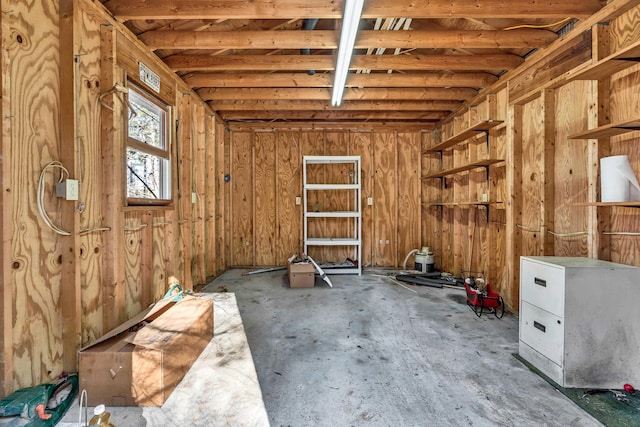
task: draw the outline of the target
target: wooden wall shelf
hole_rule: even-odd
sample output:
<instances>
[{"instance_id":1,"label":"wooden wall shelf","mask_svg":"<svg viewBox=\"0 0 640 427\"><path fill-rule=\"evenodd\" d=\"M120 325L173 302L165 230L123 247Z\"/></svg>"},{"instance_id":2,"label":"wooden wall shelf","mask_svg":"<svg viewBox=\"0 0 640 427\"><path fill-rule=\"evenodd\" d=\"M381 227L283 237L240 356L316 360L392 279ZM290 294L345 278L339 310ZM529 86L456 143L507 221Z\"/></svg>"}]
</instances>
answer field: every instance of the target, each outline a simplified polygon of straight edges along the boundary
<instances>
[{"instance_id":1,"label":"wooden wall shelf","mask_svg":"<svg viewBox=\"0 0 640 427\"><path fill-rule=\"evenodd\" d=\"M492 128L496 127L505 122L497 120L488 120L479 123L437 144L427 149L422 153L438 152L451 147L472 137L480 133L485 132Z\"/></svg>"},{"instance_id":2,"label":"wooden wall shelf","mask_svg":"<svg viewBox=\"0 0 640 427\"><path fill-rule=\"evenodd\" d=\"M475 201L473 202L426 202L421 204L424 206L433 206L456 207L460 207L479 206L500 205L504 202L497 201L489 202Z\"/></svg>"},{"instance_id":3,"label":"wooden wall shelf","mask_svg":"<svg viewBox=\"0 0 640 427\"><path fill-rule=\"evenodd\" d=\"M462 172L471 170L483 167L487 167L493 164L504 162L504 159L486 159L475 162L459 167L440 171L426 175L421 179L440 178Z\"/></svg>"},{"instance_id":4,"label":"wooden wall shelf","mask_svg":"<svg viewBox=\"0 0 640 427\"><path fill-rule=\"evenodd\" d=\"M638 63L640 56L640 40L617 52L576 71L567 75L569 81L574 80L599 80L610 77L614 73L621 71Z\"/></svg>"},{"instance_id":5,"label":"wooden wall shelf","mask_svg":"<svg viewBox=\"0 0 640 427\"><path fill-rule=\"evenodd\" d=\"M600 139L635 131L640 130L640 118L635 118L630 120L612 123L588 130L577 133L569 136L568 139Z\"/></svg>"},{"instance_id":6,"label":"wooden wall shelf","mask_svg":"<svg viewBox=\"0 0 640 427\"><path fill-rule=\"evenodd\" d=\"M636 208L640 208L640 201L630 201L628 202L593 202L573 203L567 204L570 206L580 206L585 207L589 206L606 207L621 207Z\"/></svg>"}]
</instances>

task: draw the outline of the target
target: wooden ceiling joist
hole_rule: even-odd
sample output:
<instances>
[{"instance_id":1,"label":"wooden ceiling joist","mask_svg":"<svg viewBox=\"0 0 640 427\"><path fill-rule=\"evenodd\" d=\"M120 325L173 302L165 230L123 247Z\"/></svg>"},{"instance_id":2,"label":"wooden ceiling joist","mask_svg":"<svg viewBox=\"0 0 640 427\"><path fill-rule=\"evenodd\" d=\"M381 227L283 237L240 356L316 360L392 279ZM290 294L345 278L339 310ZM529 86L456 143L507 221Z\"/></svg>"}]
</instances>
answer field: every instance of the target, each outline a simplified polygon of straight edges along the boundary
<instances>
[{"instance_id":1,"label":"wooden ceiling joist","mask_svg":"<svg viewBox=\"0 0 640 427\"><path fill-rule=\"evenodd\" d=\"M322 101L269 101L259 100L257 101L219 101L214 103L210 103L211 108L216 111L238 111L242 110L265 111L301 111L306 110L329 111L373 111L377 110L388 111L450 111L459 107L463 103L456 101L345 101L338 107L334 107L329 103Z\"/></svg>"},{"instance_id":2,"label":"wooden ceiling joist","mask_svg":"<svg viewBox=\"0 0 640 427\"><path fill-rule=\"evenodd\" d=\"M483 88L497 82L497 77L488 73L444 73L400 74L372 73L370 74L350 74L347 80L347 87L384 87L388 88L395 87L405 88L410 87L446 87ZM226 87L249 88L253 87L272 88L288 88L305 87L328 88L333 86L333 75L328 73L311 75L301 72L299 73L244 74L235 73L231 74L190 74L183 77L184 81L192 87Z\"/></svg>"},{"instance_id":3,"label":"wooden ceiling joist","mask_svg":"<svg viewBox=\"0 0 640 427\"><path fill-rule=\"evenodd\" d=\"M332 93L330 88L207 88L198 91L199 96L206 101L241 100L290 100L301 99L330 101ZM348 88L344 91L343 100L424 100L465 100L474 97L479 91L468 88L370 88L366 89Z\"/></svg>"},{"instance_id":4,"label":"wooden ceiling joist","mask_svg":"<svg viewBox=\"0 0 640 427\"><path fill-rule=\"evenodd\" d=\"M360 133L375 130L395 131L398 129L420 131L431 131L436 125L432 122L421 122L417 121L413 122L391 121L340 121L336 122L326 121L283 121L279 122L263 121L232 121L228 123L228 128L232 130L259 131L290 130L320 130L329 129L348 132L352 131Z\"/></svg>"},{"instance_id":5,"label":"wooden ceiling joist","mask_svg":"<svg viewBox=\"0 0 640 427\"><path fill-rule=\"evenodd\" d=\"M121 21L155 19L262 19L319 18L338 19L342 17L344 6L344 0L301 2L297 0L217 0L156 0L152 2L145 0L110 0L105 2L105 6ZM410 2L402 2L383 0L370 0L365 3L362 14L362 18L393 17L402 17L435 19L440 18L529 18L533 16L543 18L585 17L595 12L602 6L599 0L550 0L542 1L534 0L484 1L474 0L461 0L441 2L422 1Z\"/></svg>"},{"instance_id":6,"label":"wooden ceiling joist","mask_svg":"<svg viewBox=\"0 0 640 427\"><path fill-rule=\"evenodd\" d=\"M341 120L402 120L437 121L442 119L446 113L434 112L410 111L355 111L341 112L337 113L333 111L257 111L254 110L247 111L224 111L220 113L224 120L250 120L254 119L259 120L330 120L334 121Z\"/></svg>"},{"instance_id":7,"label":"wooden ceiling joist","mask_svg":"<svg viewBox=\"0 0 640 427\"><path fill-rule=\"evenodd\" d=\"M510 31L496 30L481 30L383 31L364 30L359 32L355 44L355 49L364 49L384 47L408 49L431 48L444 49L448 48L473 49L537 48L544 46L557 39L557 35L550 31L538 29L515 29ZM298 49L302 47L313 49L337 49L339 41L340 32L321 30L299 30L283 31L235 31L231 32L217 31L151 31L138 36L150 49L177 49L181 50L202 49Z\"/></svg>"},{"instance_id":8,"label":"wooden ceiling joist","mask_svg":"<svg viewBox=\"0 0 640 427\"><path fill-rule=\"evenodd\" d=\"M335 66L335 58L331 55L223 55L215 56L193 55L176 55L165 59L166 64L175 71L245 71L256 70L277 71L334 70ZM515 68L525 61L517 55L503 54L496 55L357 55L351 58L350 69L355 70L423 70L428 71L451 70L510 70Z\"/></svg>"}]
</instances>

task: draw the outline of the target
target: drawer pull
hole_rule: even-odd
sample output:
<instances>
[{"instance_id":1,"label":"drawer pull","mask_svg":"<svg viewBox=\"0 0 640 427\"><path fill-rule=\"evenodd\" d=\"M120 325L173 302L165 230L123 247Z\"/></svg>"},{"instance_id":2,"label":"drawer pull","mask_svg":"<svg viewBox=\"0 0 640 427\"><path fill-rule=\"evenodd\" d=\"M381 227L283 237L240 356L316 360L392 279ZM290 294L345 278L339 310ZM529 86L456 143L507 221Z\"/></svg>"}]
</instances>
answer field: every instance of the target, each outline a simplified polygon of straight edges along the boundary
<instances>
[{"instance_id":1,"label":"drawer pull","mask_svg":"<svg viewBox=\"0 0 640 427\"><path fill-rule=\"evenodd\" d=\"M544 334L546 331L546 327L542 324L536 321L534 321L533 324L535 328L543 332Z\"/></svg>"},{"instance_id":2,"label":"drawer pull","mask_svg":"<svg viewBox=\"0 0 640 427\"><path fill-rule=\"evenodd\" d=\"M536 277L534 280L534 283L541 286L546 287L547 285L547 284L546 280L542 279Z\"/></svg>"}]
</instances>

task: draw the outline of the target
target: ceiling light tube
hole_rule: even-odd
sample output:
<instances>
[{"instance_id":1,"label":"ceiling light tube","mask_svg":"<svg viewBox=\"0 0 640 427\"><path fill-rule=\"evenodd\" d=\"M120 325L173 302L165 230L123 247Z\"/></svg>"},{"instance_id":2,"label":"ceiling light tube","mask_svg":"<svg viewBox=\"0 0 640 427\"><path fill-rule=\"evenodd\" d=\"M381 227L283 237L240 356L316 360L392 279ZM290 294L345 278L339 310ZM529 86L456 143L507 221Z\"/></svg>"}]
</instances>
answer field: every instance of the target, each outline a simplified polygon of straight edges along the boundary
<instances>
[{"instance_id":1,"label":"ceiling light tube","mask_svg":"<svg viewBox=\"0 0 640 427\"><path fill-rule=\"evenodd\" d=\"M332 106L338 106L341 104L354 46L362 11L364 0L346 0L337 59L334 78L332 101Z\"/></svg>"}]
</instances>

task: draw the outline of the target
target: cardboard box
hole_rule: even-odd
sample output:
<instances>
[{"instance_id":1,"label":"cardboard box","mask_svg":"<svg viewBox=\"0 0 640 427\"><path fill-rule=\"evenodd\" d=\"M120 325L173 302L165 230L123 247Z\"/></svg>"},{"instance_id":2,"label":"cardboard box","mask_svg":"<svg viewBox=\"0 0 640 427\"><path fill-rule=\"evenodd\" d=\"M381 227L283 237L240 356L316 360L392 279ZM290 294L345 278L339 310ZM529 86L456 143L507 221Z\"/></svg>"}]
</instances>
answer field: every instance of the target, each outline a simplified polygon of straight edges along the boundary
<instances>
[{"instance_id":1,"label":"cardboard box","mask_svg":"<svg viewBox=\"0 0 640 427\"><path fill-rule=\"evenodd\" d=\"M88 405L93 406L102 403L108 406L161 406L166 400L213 337L213 300L186 296L176 303L169 299L162 301L108 333L79 352L79 371L80 389L86 389L88 394Z\"/></svg>"},{"instance_id":2,"label":"cardboard box","mask_svg":"<svg viewBox=\"0 0 640 427\"><path fill-rule=\"evenodd\" d=\"M314 287L315 283L315 270L314 266L310 263L302 262L304 263L292 263L288 264L288 274L290 286L292 288L309 288Z\"/></svg>"}]
</instances>

